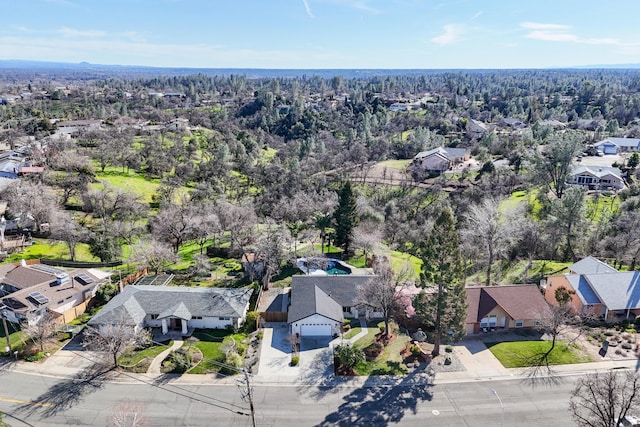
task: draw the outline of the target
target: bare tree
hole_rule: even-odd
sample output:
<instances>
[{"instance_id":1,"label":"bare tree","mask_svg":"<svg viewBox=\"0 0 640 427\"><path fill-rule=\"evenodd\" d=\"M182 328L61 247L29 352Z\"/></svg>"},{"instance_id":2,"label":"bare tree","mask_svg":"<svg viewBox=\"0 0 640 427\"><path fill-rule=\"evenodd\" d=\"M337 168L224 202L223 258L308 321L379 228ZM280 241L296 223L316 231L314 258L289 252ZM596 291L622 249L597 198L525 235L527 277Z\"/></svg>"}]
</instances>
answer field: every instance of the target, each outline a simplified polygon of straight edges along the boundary
<instances>
[{"instance_id":1,"label":"bare tree","mask_svg":"<svg viewBox=\"0 0 640 427\"><path fill-rule=\"evenodd\" d=\"M192 205L185 204L168 204L160 210L152 223L153 232L161 239L172 245L175 253L178 253L180 246L190 239L195 238L196 234L194 217L196 213ZM183 200L184 203L189 201Z\"/></svg>"},{"instance_id":2,"label":"bare tree","mask_svg":"<svg viewBox=\"0 0 640 427\"><path fill-rule=\"evenodd\" d=\"M354 229L353 236L353 244L354 248L362 250L366 262L367 254L371 254L377 250L382 240L382 230L377 225L377 224L371 221L363 221Z\"/></svg>"},{"instance_id":3,"label":"bare tree","mask_svg":"<svg viewBox=\"0 0 640 427\"><path fill-rule=\"evenodd\" d=\"M393 314L400 306L401 295L398 288L405 278L401 275L396 275L391 268L387 257L377 257L373 267L375 276L365 284L358 287L357 291L356 306L366 308L382 314L385 325L385 335L389 334L389 323Z\"/></svg>"},{"instance_id":4,"label":"bare tree","mask_svg":"<svg viewBox=\"0 0 640 427\"><path fill-rule=\"evenodd\" d=\"M148 425L148 422L146 418L143 414L145 406L142 402L130 400L123 400L112 409L109 426L120 427L144 427Z\"/></svg>"},{"instance_id":5,"label":"bare tree","mask_svg":"<svg viewBox=\"0 0 640 427\"><path fill-rule=\"evenodd\" d=\"M529 376L535 378L544 371L550 372L550 356L556 347L558 339L564 336L570 330L578 325L577 320L572 308L569 304L554 306L550 306L548 310L540 312L533 313L537 330L550 337L550 344L549 348L538 353L528 356L527 364L532 367ZM570 341L574 342L577 336Z\"/></svg>"},{"instance_id":6,"label":"bare tree","mask_svg":"<svg viewBox=\"0 0 640 427\"><path fill-rule=\"evenodd\" d=\"M102 325L97 328L89 326L85 328L83 346L89 350L107 353L113 358L113 367L118 367L118 357L127 349L134 346L144 347L151 342L151 337L149 333L146 329L137 330L134 326L128 325L123 321L116 324Z\"/></svg>"},{"instance_id":7,"label":"bare tree","mask_svg":"<svg viewBox=\"0 0 640 427\"><path fill-rule=\"evenodd\" d=\"M83 227L66 211L58 211L52 219L51 226L51 231L52 237L64 241L69 251L70 255L71 261L75 261L76 257L76 248L78 243L85 241L88 237L88 231Z\"/></svg>"},{"instance_id":8,"label":"bare tree","mask_svg":"<svg viewBox=\"0 0 640 427\"><path fill-rule=\"evenodd\" d=\"M132 253L130 260L138 263L153 270L156 274L166 265L177 260L176 254L169 246L162 242L156 240L152 240L147 242L140 242L132 247Z\"/></svg>"},{"instance_id":9,"label":"bare tree","mask_svg":"<svg viewBox=\"0 0 640 427\"><path fill-rule=\"evenodd\" d=\"M41 352L44 352L46 343L50 342L56 333L57 325L54 315L48 311L35 322L30 323L26 322L21 325L21 329L39 346Z\"/></svg>"},{"instance_id":10,"label":"bare tree","mask_svg":"<svg viewBox=\"0 0 640 427\"><path fill-rule=\"evenodd\" d=\"M484 256L486 265L486 286L491 285L491 272L494 261L508 251L512 233L511 222L513 215L509 212L504 214L500 208L500 199L488 198L481 203L470 207L469 212L466 217L466 224L462 234L467 242L467 247L472 247L474 252L479 252L480 256Z\"/></svg>"},{"instance_id":11,"label":"bare tree","mask_svg":"<svg viewBox=\"0 0 640 427\"><path fill-rule=\"evenodd\" d=\"M268 222L261 230L258 240L253 263L262 263L262 279L263 289L268 289L271 279L281 271L281 267L287 256L290 248L291 236L286 226L278 225Z\"/></svg>"},{"instance_id":12,"label":"bare tree","mask_svg":"<svg viewBox=\"0 0 640 427\"><path fill-rule=\"evenodd\" d=\"M581 426L594 427L613 427L624 426L621 421L629 414L629 410L640 408L640 375L636 372L617 372L612 370L602 373L589 374L579 378L571 395L569 408L575 421Z\"/></svg>"},{"instance_id":13,"label":"bare tree","mask_svg":"<svg viewBox=\"0 0 640 427\"><path fill-rule=\"evenodd\" d=\"M40 184L36 184L28 181L19 180L12 184L2 193L3 199L8 200L9 210L18 217L22 226L28 222L29 218L33 219L37 231L41 230L43 224L50 222L56 211L60 209L58 204L56 195L50 187Z\"/></svg>"}]
</instances>

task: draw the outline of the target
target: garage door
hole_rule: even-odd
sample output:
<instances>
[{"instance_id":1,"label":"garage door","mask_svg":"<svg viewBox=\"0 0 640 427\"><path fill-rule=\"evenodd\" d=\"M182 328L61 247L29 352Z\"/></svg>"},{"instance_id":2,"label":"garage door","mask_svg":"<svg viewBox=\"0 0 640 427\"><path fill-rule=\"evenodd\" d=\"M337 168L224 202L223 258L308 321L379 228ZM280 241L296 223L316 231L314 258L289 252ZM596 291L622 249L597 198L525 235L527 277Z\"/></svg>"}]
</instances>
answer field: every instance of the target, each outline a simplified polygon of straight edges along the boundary
<instances>
[{"instance_id":1,"label":"garage door","mask_svg":"<svg viewBox=\"0 0 640 427\"><path fill-rule=\"evenodd\" d=\"M305 324L301 326L301 336L332 336L331 329L331 324Z\"/></svg>"},{"instance_id":2,"label":"garage door","mask_svg":"<svg viewBox=\"0 0 640 427\"><path fill-rule=\"evenodd\" d=\"M604 149L604 154L616 154L617 152L617 147L615 146L605 146Z\"/></svg>"}]
</instances>

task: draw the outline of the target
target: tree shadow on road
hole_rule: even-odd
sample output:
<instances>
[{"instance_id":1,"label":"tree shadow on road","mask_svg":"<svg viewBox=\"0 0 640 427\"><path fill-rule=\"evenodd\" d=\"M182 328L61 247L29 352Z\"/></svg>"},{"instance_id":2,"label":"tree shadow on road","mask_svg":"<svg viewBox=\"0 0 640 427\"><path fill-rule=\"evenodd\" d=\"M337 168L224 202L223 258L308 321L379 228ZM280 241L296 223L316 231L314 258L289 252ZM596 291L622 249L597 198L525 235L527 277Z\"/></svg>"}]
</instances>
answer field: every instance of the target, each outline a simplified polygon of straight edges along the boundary
<instances>
[{"instance_id":1,"label":"tree shadow on road","mask_svg":"<svg viewBox=\"0 0 640 427\"><path fill-rule=\"evenodd\" d=\"M334 368L333 351L330 347L325 350L317 354L312 361L303 368L298 379L298 385L297 389L300 395L308 396L312 400L316 401L328 394L338 392L337 386L344 384L348 384L349 377L336 377L334 374Z\"/></svg>"},{"instance_id":2,"label":"tree shadow on road","mask_svg":"<svg viewBox=\"0 0 640 427\"><path fill-rule=\"evenodd\" d=\"M101 363L97 363L84 369L72 377L58 382L52 386L44 393L35 399L33 403L22 405L15 411L18 413L24 413L28 415L38 412L45 417L50 417L65 411L81 402L87 394L95 392L101 389L106 381L108 381L115 372L112 365Z\"/></svg>"},{"instance_id":3,"label":"tree shadow on road","mask_svg":"<svg viewBox=\"0 0 640 427\"><path fill-rule=\"evenodd\" d=\"M376 377L371 376L362 387L354 390L343 398L345 402L340 405L337 410L326 416L324 421L316 426L320 427L339 426L339 427L366 426L382 427L399 423L407 413L416 414L420 402L431 400L434 374L429 368L415 370L395 382L388 378Z\"/></svg>"}]
</instances>

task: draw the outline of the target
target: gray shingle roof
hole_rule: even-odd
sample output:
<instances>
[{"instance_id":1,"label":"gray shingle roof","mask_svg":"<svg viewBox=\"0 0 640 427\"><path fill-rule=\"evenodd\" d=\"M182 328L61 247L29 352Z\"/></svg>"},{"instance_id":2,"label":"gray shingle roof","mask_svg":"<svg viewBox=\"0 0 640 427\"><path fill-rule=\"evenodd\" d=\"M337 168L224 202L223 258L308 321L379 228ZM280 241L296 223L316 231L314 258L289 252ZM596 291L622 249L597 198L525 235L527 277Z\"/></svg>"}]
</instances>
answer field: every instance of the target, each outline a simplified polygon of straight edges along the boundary
<instances>
[{"instance_id":1,"label":"gray shingle roof","mask_svg":"<svg viewBox=\"0 0 640 427\"><path fill-rule=\"evenodd\" d=\"M427 151L420 152L414 156L414 159L418 159L431 156L432 155L439 155L447 159L452 161L456 158L463 157L467 154L467 150L463 148L443 147L437 147Z\"/></svg>"},{"instance_id":2,"label":"gray shingle roof","mask_svg":"<svg viewBox=\"0 0 640 427\"><path fill-rule=\"evenodd\" d=\"M111 324L120 322L124 316L139 324L147 314L161 315L165 317L176 316L187 320L194 316L209 317L242 317L253 291L249 289L207 288L198 288L171 286L131 285L124 288L123 292L117 295L110 301L89 321L89 325Z\"/></svg>"},{"instance_id":3,"label":"gray shingle roof","mask_svg":"<svg viewBox=\"0 0 640 427\"><path fill-rule=\"evenodd\" d=\"M585 277L590 284L592 288L602 302L610 310L614 310L633 309L640 308L640 271L633 271L631 272L621 272L593 274L585 275Z\"/></svg>"},{"instance_id":4,"label":"gray shingle roof","mask_svg":"<svg viewBox=\"0 0 640 427\"><path fill-rule=\"evenodd\" d=\"M339 321L343 320L342 307L349 307L355 304L357 297L357 290L358 286L367 284L374 276L369 275L365 276L351 275L329 276L297 275L292 277L291 300L288 316L289 323L317 314Z\"/></svg>"},{"instance_id":5,"label":"gray shingle roof","mask_svg":"<svg viewBox=\"0 0 640 427\"><path fill-rule=\"evenodd\" d=\"M616 273L617 270L605 263L592 256L589 256L577 262L568 267L570 271L571 271L577 274L584 274L607 273Z\"/></svg>"},{"instance_id":6,"label":"gray shingle roof","mask_svg":"<svg viewBox=\"0 0 640 427\"><path fill-rule=\"evenodd\" d=\"M576 292L576 293L581 300L583 304L600 304L601 302L588 283L583 275L579 274L571 274L566 276L566 278Z\"/></svg>"}]
</instances>

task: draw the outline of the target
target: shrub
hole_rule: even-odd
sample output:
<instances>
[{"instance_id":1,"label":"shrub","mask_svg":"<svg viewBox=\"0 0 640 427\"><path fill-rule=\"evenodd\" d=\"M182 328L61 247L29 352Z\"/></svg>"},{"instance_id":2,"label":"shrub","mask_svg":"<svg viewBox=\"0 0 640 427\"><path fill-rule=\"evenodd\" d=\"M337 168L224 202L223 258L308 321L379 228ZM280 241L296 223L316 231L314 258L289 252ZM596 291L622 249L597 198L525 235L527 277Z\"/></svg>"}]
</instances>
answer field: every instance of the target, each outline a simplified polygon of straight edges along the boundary
<instances>
[{"instance_id":1,"label":"shrub","mask_svg":"<svg viewBox=\"0 0 640 427\"><path fill-rule=\"evenodd\" d=\"M346 325L350 325L351 321L351 319L347 319L349 318L345 319L344 318L344 323L345 327Z\"/></svg>"},{"instance_id":2,"label":"shrub","mask_svg":"<svg viewBox=\"0 0 640 427\"><path fill-rule=\"evenodd\" d=\"M244 324L246 332L251 332L256 330L257 321L260 315L260 313L256 311L251 311L247 313L246 317L245 326Z\"/></svg>"},{"instance_id":3,"label":"shrub","mask_svg":"<svg viewBox=\"0 0 640 427\"><path fill-rule=\"evenodd\" d=\"M415 345L412 345L414 346L411 346L410 351L413 356L418 356L421 354L421 350L419 346Z\"/></svg>"},{"instance_id":4,"label":"shrub","mask_svg":"<svg viewBox=\"0 0 640 427\"><path fill-rule=\"evenodd\" d=\"M448 344L445 348L445 352L450 353L454 352L453 351L453 347L449 345Z\"/></svg>"},{"instance_id":5,"label":"shrub","mask_svg":"<svg viewBox=\"0 0 640 427\"><path fill-rule=\"evenodd\" d=\"M297 366L299 363L299 356L297 355L292 355L291 360L291 366Z\"/></svg>"},{"instance_id":6,"label":"shrub","mask_svg":"<svg viewBox=\"0 0 640 427\"><path fill-rule=\"evenodd\" d=\"M46 357L46 353L44 352L39 352L32 355L25 357L25 360L31 362L35 362L40 360Z\"/></svg>"},{"instance_id":7,"label":"shrub","mask_svg":"<svg viewBox=\"0 0 640 427\"><path fill-rule=\"evenodd\" d=\"M237 353L231 353L226 357L226 361L225 363L231 366L238 368L242 367L243 363L243 359L241 355Z\"/></svg>"}]
</instances>

